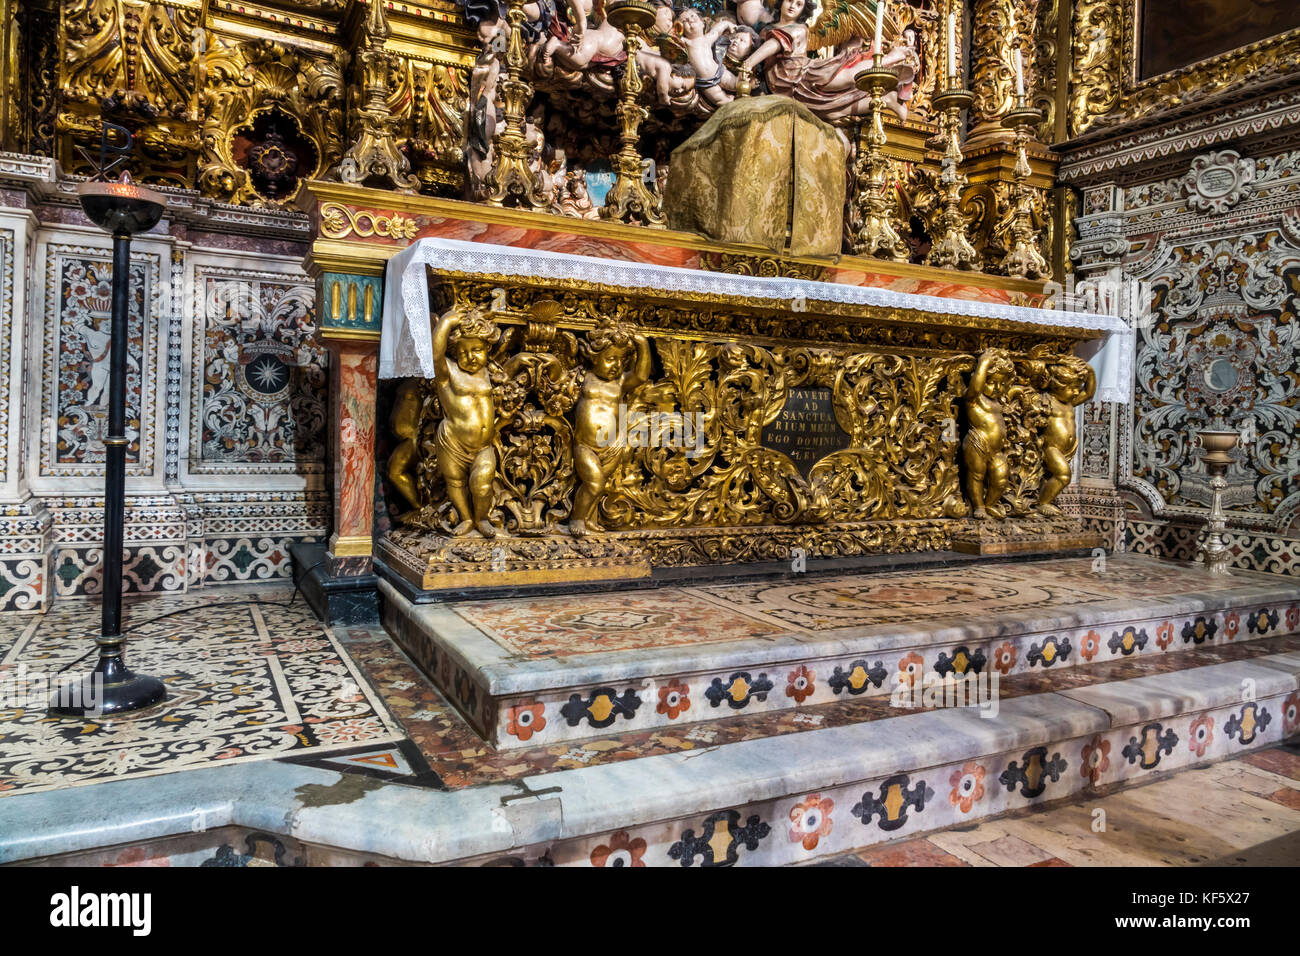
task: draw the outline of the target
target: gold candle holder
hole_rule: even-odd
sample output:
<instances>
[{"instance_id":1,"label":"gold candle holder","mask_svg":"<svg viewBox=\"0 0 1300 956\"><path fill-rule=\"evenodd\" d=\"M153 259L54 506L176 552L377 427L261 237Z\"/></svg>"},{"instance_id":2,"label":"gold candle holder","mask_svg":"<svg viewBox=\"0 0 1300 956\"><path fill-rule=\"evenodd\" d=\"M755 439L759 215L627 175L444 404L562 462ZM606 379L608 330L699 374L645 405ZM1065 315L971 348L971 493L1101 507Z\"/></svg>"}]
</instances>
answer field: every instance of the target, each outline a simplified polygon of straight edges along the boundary
<instances>
[{"instance_id":1,"label":"gold candle holder","mask_svg":"<svg viewBox=\"0 0 1300 956\"><path fill-rule=\"evenodd\" d=\"M1216 429L1204 429L1197 432L1197 443L1206 450L1204 460L1207 472L1211 475L1212 503L1203 538L1198 551L1198 557L1204 564L1209 573L1217 575L1230 575L1227 569L1231 554L1226 538L1227 522L1222 506L1222 492L1227 487L1226 474L1232 462L1229 452L1237 445L1240 437L1237 431Z\"/></svg>"},{"instance_id":2,"label":"gold candle holder","mask_svg":"<svg viewBox=\"0 0 1300 956\"><path fill-rule=\"evenodd\" d=\"M894 204L889 192L889 174L892 164L882 151L886 141L881 115L884 95L898 87L898 78L895 71L881 67L881 57L878 52L874 57L873 68L857 75L855 82L858 88L870 93L869 111L865 148L858 161L856 175L862 187L857 198L862 222L857 234L853 249L855 254L906 261L909 253L908 247L893 225Z\"/></svg>"},{"instance_id":3,"label":"gold candle holder","mask_svg":"<svg viewBox=\"0 0 1300 956\"><path fill-rule=\"evenodd\" d=\"M550 210L552 199L543 188L540 179L530 167L524 122L527 108L533 98L533 88L522 78L526 59L522 36L522 26L524 21L523 0L509 0L507 15L510 26L506 52L506 77L501 80L501 93L504 104L505 124L494 140L495 161L485 180L487 191L486 201L493 206L503 206L509 201L537 211Z\"/></svg>"},{"instance_id":4,"label":"gold candle holder","mask_svg":"<svg viewBox=\"0 0 1300 956\"><path fill-rule=\"evenodd\" d=\"M612 162L617 177L598 213L602 218L628 222L641 222L650 226L663 226L665 222L659 198L647 188L643 178L643 160L638 148L639 126L649 113L636 102L644 86L635 59L643 43L643 31L655 22L655 8L643 0L613 0L606 7L606 18L625 35L626 60L617 112L621 127L621 149Z\"/></svg>"},{"instance_id":5,"label":"gold candle holder","mask_svg":"<svg viewBox=\"0 0 1300 956\"><path fill-rule=\"evenodd\" d=\"M1000 264L1003 271L1008 275L1029 278L1038 278L1049 274L1050 270L1046 260L1039 250L1039 231L1033 224L1033 209L1034 191L1027 182L1032 171L1027 161L1027 145L1034 127L1042 118L1041 110L1026 105L1025 97L1021 96L1002 118L1002 126L1014 131L1014 143L1017 153L1011 196L1013 209L1010 227L1010 248Z\"/></svg>"},{"instance_id":6,"label":"gold candle holder","mask_svg":"<svg viewBox=\"0 0 1300 956\"><path fill-rule=\"evenodd\" d=\"M971 270L978 269L978 255L966 236L967 221L960 209L961 197L968 178L959 171L963 157L959 146L961 112L972 104L974 97L969 89L948 89L937 93L932 100L934 107L942 113L944 150L940 180L940 189L943 205L939 220L940 235L934 238L926 263L935 267Z\"/></svg>"}]
</instances>

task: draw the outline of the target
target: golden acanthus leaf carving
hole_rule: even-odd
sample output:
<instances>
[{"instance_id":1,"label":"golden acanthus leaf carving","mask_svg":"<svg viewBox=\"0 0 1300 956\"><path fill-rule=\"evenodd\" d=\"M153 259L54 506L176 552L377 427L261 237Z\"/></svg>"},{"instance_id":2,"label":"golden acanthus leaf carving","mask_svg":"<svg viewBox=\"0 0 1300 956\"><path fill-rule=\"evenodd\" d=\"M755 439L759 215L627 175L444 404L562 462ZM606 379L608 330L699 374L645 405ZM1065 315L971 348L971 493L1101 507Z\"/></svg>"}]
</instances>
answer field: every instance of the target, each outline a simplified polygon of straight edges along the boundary
<instances>
[{"instance_id":1,"label":"golden acanthus leaf carving","mask_svg":"<svg viewBox=\"0 0 1300 956\"><path fill-rule=\"evenodd\" d=\"M92 104L97 111L102 100L116 100L138 111L179 120L193 120L195 73L193 64L195 31L200 24L201 10L173 4L107 0L76 0L63 5L61 21L65 47L59 83L66 103Z\"/></svg>"},{"instance_id":2,"label":"golden acanthus leaf carving","mask_svg":"<svg viewBox=\"0 0 1300 956\"><path fill-rule=\"evenodd\" d=\"M407 57L398 57L390 74L388 106L391 113L398 121L398 131L422 191L458 194L463 181L465 126L468 101L468 76L465 68L437 62L426 62Z\"/></svg>"},{"instance_id":3,"label":"golden acanthus leaf carving","mask_svg":"<svg viewBox=\"0 0 1300 956\"><path fill-rule=\"evenodd\" d=\"M602 531L659 548L668 532L686 557L685 538L708 529L731 529L713 542L800 524L842 530L857 542L860 528L875 522L948 522L941 527L963 528L969 509L962 483L980 518L1029 515L1055 495L1040 498L1046 449L1064 450L1071 436L1052 432L1077 403L1067 341L1039 338L1027 349L985 348L981 354L934 349L864 350L861 345L797 345L672 332L643 322L662 310L643 311L637 296L547 296L547 289L507 288L503 308L484 317L494 289L455 281L443 290L446 309L435 324L435 365L448 368L448 385L405 387L400 437L414 441L422 460L415 472L421 508L405 522L435 536L544 537ZM793 389L825 389L839 434L805 474L768 440L765 429L788 411ZM404 424L419 406L419 428ZM465 329L460 346L451 339L455 329ZM578 461L585 453L595 472Z\"/></svg>"},{"instance_id":4,"label":"golden acanthus leaf carving","mask_svg":"<svg viewBox=\"0 0 1300 956\"><path fill-rule=\"evenodd\" d=\"M1000 126L1000 118L1013 104L1015 93L1014 57L1018 43L1021 49L1025 88L1028 95L1034 95L1036 80L1033 70L1039 0L978 0L974 8L972 47L973 55L971 89L975 97L971 110L971 140L1009 140L1011 133Z\"/></svg>"},{"instance_id":5,"label":"golden acanthus leaf carving","mask_svg":"<svg viewBox=\"0 0 1300 956\"><path fill-rule=\"evenodd\" d=\"M1110 113L1119 101L1123 80L1121 0L1075 0L1073 15L1072 80L1070 88L1068 125L1070 136L1078 136L1091 127L1098 117Z\"/></svg>"}]
</instances>

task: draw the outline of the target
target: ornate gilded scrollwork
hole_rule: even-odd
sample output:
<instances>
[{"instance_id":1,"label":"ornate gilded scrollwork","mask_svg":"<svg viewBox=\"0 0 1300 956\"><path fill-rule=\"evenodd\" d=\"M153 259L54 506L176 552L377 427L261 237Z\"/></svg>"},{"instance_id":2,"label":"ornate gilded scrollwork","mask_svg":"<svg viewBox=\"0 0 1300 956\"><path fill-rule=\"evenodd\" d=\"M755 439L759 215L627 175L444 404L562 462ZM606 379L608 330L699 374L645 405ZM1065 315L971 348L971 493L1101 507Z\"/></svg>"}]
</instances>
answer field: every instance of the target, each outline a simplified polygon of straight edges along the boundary
<instances>
[{"instance_id":1,"label":"ornate gilded scrollwork","mask_svg":"<svg viewBox=\"0 0 1300 956\"><path fill-rule=\"evenodd\" d=\"M393 539L427 557L456 555L465 574L489 560L490 551L449 545L457 537L493 537L513 567L556 570L546 561L580 560L589 575L647 556L652 564L685 564L763 554L776 542L809 541L816 553L851 553L900 546L940 547L980 519L1017 518L1013 538L1029 535L1038 521L1061 518L1052 501L1069 478L1074 406L1091 394L1093 383L1088 365L1069 355L1067 339L1007 339L974 352L951 348L980 340L958 337L942 347L871 350L854 343L797 345L746 337L711 337L706 330L723 326L692 312L687 333L670 331L673 317L654 302L602 293L508 287L503 308L486 313L501 287L476 280L445 285L434 333L435 381L401 388L393 421L403 442L389 467L399 494L411 453L418 448L418 512L403 519L412 530ZM815 447L806 466L787 455L788 441ZM599 541L603 550L575 550L574 537ZM550 552L520 542L537 538L556 544ZM418 430L408 422L418 406Z\"/></svg>"},{"instance_id":2,"label":"ornate gilded scrollwork","mask_svg":"<svg viewBox=\"0 0 1300 956\"><path fill-rule=\"evenodd\" d=\"M67 172L88 172L73 146L98 142L102 115L133 130L141 148L136 175L181 186L190 185L188 160L197 148L195 43L202 12L201 4L186 2L156 3L131 0L77 0L61 5L59 27L63 35L63 54L59 64L58 84L60 99L57 127L68 145L60 152Z\"/></svg>"},{"instance_id":3,"label":"ornate gilded scrollwork","mask_svg":"<svg viewBox=\"0 0 1300 956\"><path fill-rule=\"evenodd\" d=\"M329 202L322 204L319 212L321 234L327 238L338 239L354 236L360 238L382 237L397 240L408 240L414 238L418 231L418 225L414 220L399 213L379 212L352 208L339 203Z\"/></svg>"},{"instance_id":4,"label":"ornate gilded scrollwork","mask_svg":"<svg viewBox=\"0 0 1300 956\"><path fill-rule=\"evenodd\" d=\"M1040 0L1037 26L1035 31L1031 57L1029 50L1025 54L1032 62L1033 85L1028 90L1028 105L1039 110L1043 115L1037 127L1036 137L1040 142L1050 144L1057 140L1056 131L1058 71L1058 62L1061 55L1058 42L1058 30L1063 7L1068 11L1067 0Z\"/></svg>"},{"instance_id":5,"label":"ornate gilded scrollwork","mask_svg":"<svg viewBox=\"0 0 1300 956\"><path fill-rule=\"evenodd\" d=\"M751 256L738 254L710 252L701 252L701 267L707 270L742 275L795 278L819 281L826 275L826 267L773 256Z\"/></svg>"},{"instance_id":6,"label":"ornate gilded scrollwork","mask_svg":"<svg viewBox=\"0 0 1300 956\"><path fill-rule=\"evenodd\" d=\"M1300 30L1295 29L1166 73L1141 79L1138 48L1140 23L1137 0L1116 0L1120 5L1121 33L1114 34L1116 46L1123 45L1119 61L1121 69L1113 78L1121 80L1123 92L1116 107L1096 119L1099 124L1112 124L1140 119L1229 91L1236 93L1252 86L1264 86L1284 78L1294 78L1300 58Z\"/></svg>"},{"instance_id":7,"label":"ornate gilded scrollwork","mask_svg":"<svg viewBox=\"0 0 1300 956\"><path fill-rule=\"evenodd\" d=\"M396 64L396 57L385 49L391 30L383 3L371 2L362 25L353 59L352 106L349 112L349 122L354 131L353 140L338 167L338 175L343 182L409 191L415 189L418 181L411 175L409 159L399 149L395 133L398 122L391 112L389 101L389 75Z\"/></svg>"},{"instance_id":8,"label":"ornate gilded scrollwork","mask_svg":"<svg viewBox=\"0 0 1300 956\"><path fill-rule=\"evenodd\" d=\"M1139 28L1136 0L1074 0L1071 78L1067 131L1073 138L1097 126L1134 121L1227 91L1251 85L1262 85L1293 73L1300 54L1300 31L1294 30L1148 79L1138 79L1137 33Z\"/></svg>"},{"instance_id":9,"label":"ornate gilded scrollwork","mask_svg":"<svg viewBox=\"0 0 1300 956\"><path fill-rule=\"evenodd\" d=\"M1110 113L1118 103L1123 84L1122 31L1122 0L1073 0L1072 82L1070 89L1068 125L1070 136L1082 135L1100 116Z\"/></svg>"},{"instance_id":10,"label":"ornate gilded scrollwork","mask_svg":"<svg viewBox=\"0 0 1300 956\"><path fill-rule=\"evenodd\" d=\"M957 401L964 389L960 375L972 365L970 357L961 355L936 358L860 353L838 364L833 384L836 417L850 438L850 448L827 455L813 467L810 475L817 516L824 520L863 520L906 517L911 518L962 517L969 511L961 498L957 461Z\"/></svg>"},{"instance_id":11,"label":"ornate gilded scrollwork","mask_svg":"<svg viewBox=\"0 0 1300 956\"><path fill-rule=\"evenodd\" d=\"M1018 48L1022 60L1025 89L1031 92L1035 87L1035 78L1032 72L1039 0L979 0L975 4L972 31L972 66L971 89L975 97L971 112L970 144L1009 139L1011 133L1001 126L1001 117L1015 102L1015 60Z\"/></svg>"},{"instance_id":12,"label":"ornate gilded scrollwork","mask_svg":"<svg viewBox=\"0 0 1300 956\"><path fill-rule=\"evenodd\" d=\"M213 37L203 57L199 101L202 114L202 151L198 184L204 194L223 201L256 205L283 204L291 200L301 180L318 177L324 170L336 166L343 156L343 52L322 59L280 42L263 39L233 42ZM237 160L234 150L236 136L244 135L247 144L266 145L267 131L281 143L272 142L261 169L250 167L251 152ZM311 148L285 149L283 141L299 137ZM281 172L286 162L297 165L287 180ZM275 190L258 183L263 182L276 182Z\"/></svg>"},{"instance_id":13,"label":"ornate gilded scrollwork","mask_svg":"<svg viewBox=\"0 0 1300 956\"><path fill-rule=\"evenodd\" d=\"M391 113L400 120L400 130L405 140L404 150L423 192L460 195L464 180L464 148L469 79L465 68L438 62L426 62L408 57L399 57L391 74L388 105Z\"/></svg>"},{"instance_id":14,"label":"ornate gilded scrollwork","mask_svg":"<svg viewBox=\"0 0 1300 956\"><path fill-rule=\"evenodd\" d=\"M3 142L5 151L34 155L54 155L57 108L59 57L59 5L52 0L28 0L22 3L6 2L1 7L5 22L0 30L5 42L5 60L0 68L3 84L0 114L3 118Z\"/></svg>"}]
</instances>

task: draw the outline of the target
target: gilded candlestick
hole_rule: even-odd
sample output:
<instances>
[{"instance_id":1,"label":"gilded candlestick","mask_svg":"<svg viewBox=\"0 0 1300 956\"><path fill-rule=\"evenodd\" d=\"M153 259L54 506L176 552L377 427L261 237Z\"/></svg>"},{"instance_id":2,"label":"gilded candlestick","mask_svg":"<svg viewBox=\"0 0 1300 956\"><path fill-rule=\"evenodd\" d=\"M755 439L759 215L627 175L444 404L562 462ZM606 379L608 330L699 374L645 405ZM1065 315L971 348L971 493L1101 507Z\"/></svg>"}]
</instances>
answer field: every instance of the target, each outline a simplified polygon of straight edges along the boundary
<instances>
[{"instance_id":1,"label":"gilded candlestick","mask_svg":"<svg viewBox=\"0 0 1300 956\"><path fill-rule=\"evenodd\" d=\"M1026 105L1023 94L1002 118L1002 126L1014 130L1017 156L1011 193L1012 213L1010 228L1010 248L1000 264L1003 271L1009 275L1036 279L1051 272L1046 260L1039 250L1039 230L1034 227L1033 216L1034 189L1027 182L1032 172L1027 159L1027 144L1032 134L1032 129L1042 118L1041 110Z\"/></svg>"},{"instance_id":2,"label":"gilded candlestick","mask_svg":"<svg viewBox=\"0 0 1300 956\"><path fill-rule=\"evenodd\" d=\"M967 221L959 208L967 179L959 170L963 158L960 148L960 119L962 110L968 108L974 99L971 91L963 89L950 89L939 92L933 99L934 107L942 113L944 144L940 189L943 205L939 220L940 234L933 241L926 263L940 268L978 269L978 255L966 236Z\"/></svg>"},{"instance_id":3,"label":"gilded candlestick","mask_svg":"<svg viewBox=\"0 0 1300 956\"><path fill-rule=\"evenodd\" d=\"M882 68L880 54L876 53L873 68L858 75L855 82L859 89L870 92L870 109L863 151L857 166L857 178L861 186L857 199L862 222L854 243L854 253L905 262L908 257L908 247L893 225L894 204L890 193L889 174L892 164L882 151L887 141L881 118L883 95L898 87L898 76L893 70Z\"/></svg>"},{"instance_id":4,"label":"gilded candlestick","mask_svg":"<svg viewBox=\"0 0 1300 956\"><path fill-rule=\"evenodd\" d=\"M506 123L494 140L495 163L484 181L488 190L486 201L493 206L503 206L508 201L539 211L550 210L552 198L544 189L540 177L531 169L524 123L527 108L533 98L533 87L522 78L526 60L522 31L524 19L523 0L509 0L507 15L509 26L506 54L506 76L500 83Z\"/></svg>"},{"instance_id":5,"label":"gilded candlestick","mask_svg":"<svg viewBox=\"0 0 1300 956\"><path fill-rule=\"evenodd\" d=\"M642 0L613 0L607 7L608 20L625 34L626 61L621 86L617 113L621 128L620 135L621 147L613 162L616 178L599 213L602 218L631 222L639 221L651 226L663 226L665 222L659 198L646 186L643 176L643 160L638 148L639 126L649 113L636 102L643 86L636 59L643 42L643 30L654 23L655 8Z\"/></svg>"}]
</instances>

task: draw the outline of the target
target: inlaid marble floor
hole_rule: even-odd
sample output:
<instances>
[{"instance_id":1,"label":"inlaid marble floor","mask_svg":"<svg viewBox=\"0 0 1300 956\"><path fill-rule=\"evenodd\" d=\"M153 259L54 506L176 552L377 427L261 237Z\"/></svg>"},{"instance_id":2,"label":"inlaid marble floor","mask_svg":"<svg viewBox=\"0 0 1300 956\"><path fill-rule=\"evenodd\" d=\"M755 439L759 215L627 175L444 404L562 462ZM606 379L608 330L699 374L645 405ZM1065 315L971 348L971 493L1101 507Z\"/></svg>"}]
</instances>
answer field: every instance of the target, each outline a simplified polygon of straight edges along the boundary
<instances>
[{"instance_id":1,"label":"inlaid marble floor","mask_svg":"<svg viewBox=\"0 0 1300 956\"><path fill-rule=\"evenodd\" d=\"M1150 784L1058 806L1041 808L964 828L952 829L846 854L813 865L848 866L1228 866L1294 866L1300 859L1300 744L1292 743L1179 773Z\"/></svg>"},{"instance_id":2,"label":"inlaid marble floor","mask_svg":"<svg viewBox=\"0 0 1300 956\"><path fill-rule=\"evenodd\" d=\"M315 621L301 601L288 608L266 605L290 599L287 587L210 588L175 597L143 599L127 603L126 626L136 629L127 656L136 669L165 678L173 698L155 712L100 725L51 720L40 706L13 707L0 701L0 795L64 787L107 779L196 768L231 761L272 758L345 766L409 785L453 789L520 778L550 770L569 769L896 716L887 695L717 720L708 723L611 734L594 739L497 752L485 743L379 626L329 629ZM1014 674L1002 680L1000 693L1006 698L1299 650L1300 637L1279 637L1094 663L1086 668ZM48 614L0 631L0 677L12 682L22 666L29 677L66 666L88 651L99 616L96 602L64 602ZM236 600L257 600L262 606L222 607ZM153 620L179 608L187 613ZM1068 578L1072 567L1064 563L1059 573ZM815 585L833 587L826 578Z\"/></svg>"},{"instance_id":3,"label":"inlaid marble floor","mask_svg":"<svg viewBox=\"0 0 1300 956\"><path fill-rule=\"evenodd\" d=\"M174 597L127 600L123 622L129 636L127 659L132 669L164 679L170 698L154 709L109 720L52 719L44 710L51 681L88 673L93 665L93 639L100 621L98 601L64 601L45 615L0 623L0 796L304 752L329 753L365 745L387 745L403 737L400 729L334 636L316 622L302 600L287 606L293 591L282 586L214 588Z\"/></svg>"},{"instance_id":4,"label":"inlaid marble floor","mask_svg":"<svg viewBox=\"0 0 1300 956\"><path fill-rule=\"evenodd\" d=\"M538 659L614 651L715 643L793 633L816 638L833 631L870 625L915 624L938 627L979 616L1019 614L1050 609L1057 612L1082 605L1119 599L1160 599L1194 591L1208 593L1231 589L1244 579L1214 577L1197 568L1161 563L1148 558L1122 555L1108 557L1100 574L1091 558L971 564L961 566L718 586L679 587L645 591L467 602L454 605L456 613L516 656Z\"/></svg>"}]
</instances>

